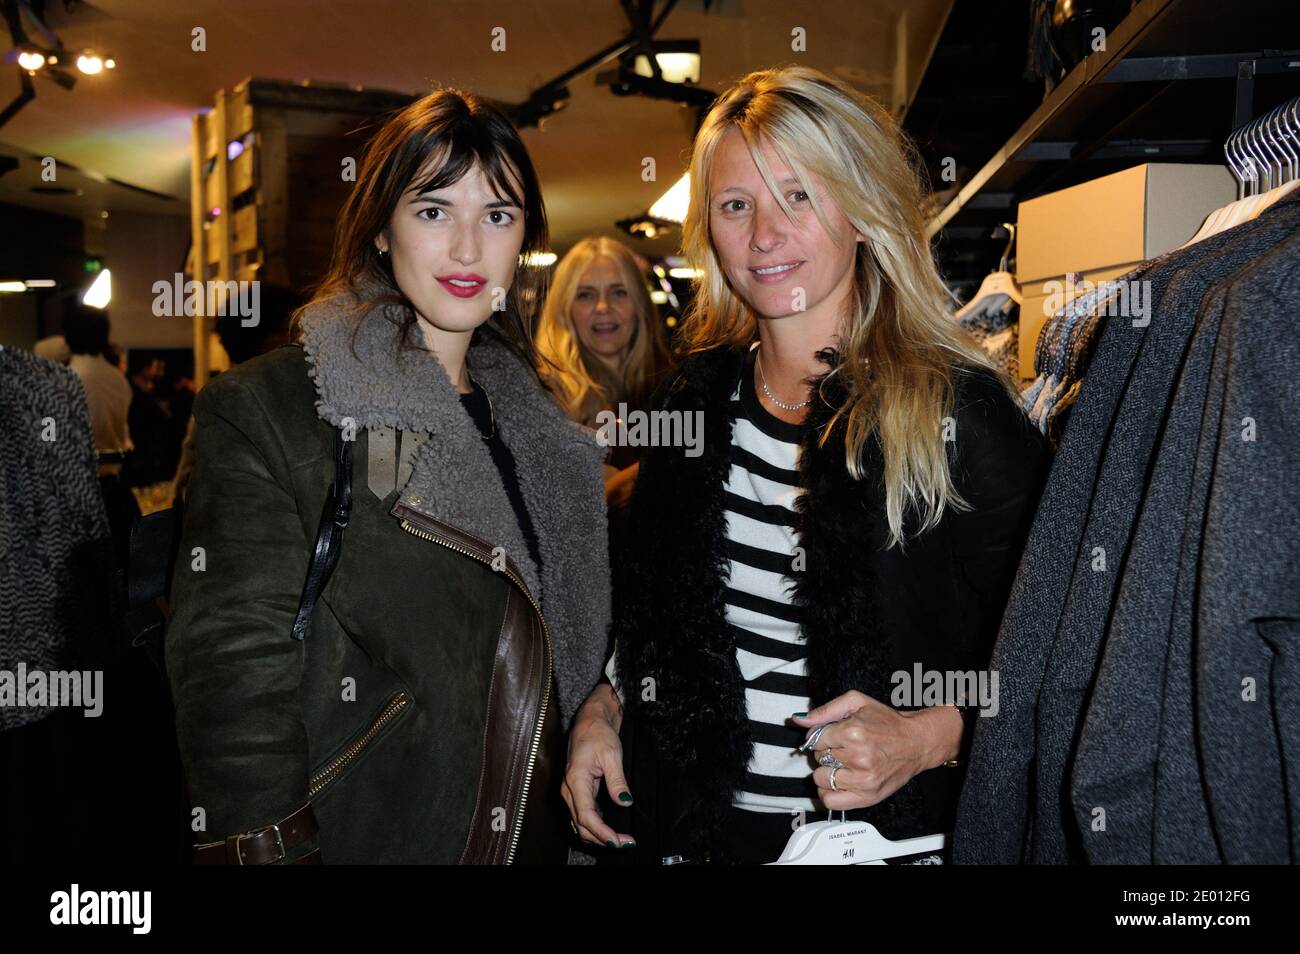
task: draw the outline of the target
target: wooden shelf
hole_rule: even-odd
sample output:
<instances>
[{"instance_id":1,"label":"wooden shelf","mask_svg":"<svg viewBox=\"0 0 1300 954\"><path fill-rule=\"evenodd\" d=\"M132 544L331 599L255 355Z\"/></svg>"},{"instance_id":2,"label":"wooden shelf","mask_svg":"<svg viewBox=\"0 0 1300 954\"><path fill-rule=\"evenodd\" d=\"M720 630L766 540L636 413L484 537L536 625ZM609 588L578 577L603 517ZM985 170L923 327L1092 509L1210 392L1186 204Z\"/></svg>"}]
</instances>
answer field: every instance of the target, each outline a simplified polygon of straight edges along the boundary
<instances>
[{"instance_id":1,"label":"wooden shelf","mask_svg":"<svg viewBox=\"0 0 1300 954\"><path fill-rule=\"evenodd\" d=\"M366 137L362 128L413 101L411 94L327 84L299 84L251 77L229 91L217 91L213 110L193 117L190 277L200 283L263 280L303 292L323 276L329 264L337 216L352 186L342 178L342 159L359 159ZM220 349L214 347L211 317L195 315L195 382L201 387L211 371L221 370ZM233 158L229 155L236 141L241 148Z\"/></svg>"},{"instance_id":2,"label":"wooden shelf","mask_svg":"<svg viewBox=\"0 0 1300 954\"><path fill-rule=\"evenodd\" d=\"M1253 110L1254 79L1294 84L1290 96L1300 92L1300 27L1276 0L1141 0L1107 38L1107 46L1079 63L996 153L930 221L926 233L933 238L968 210L981 223L1014 217L1011 210L1020 201L1141 162L1160 161L1223 162L1222 144L1234 127L1276 103Z\"/></svg>"}]
</instances>

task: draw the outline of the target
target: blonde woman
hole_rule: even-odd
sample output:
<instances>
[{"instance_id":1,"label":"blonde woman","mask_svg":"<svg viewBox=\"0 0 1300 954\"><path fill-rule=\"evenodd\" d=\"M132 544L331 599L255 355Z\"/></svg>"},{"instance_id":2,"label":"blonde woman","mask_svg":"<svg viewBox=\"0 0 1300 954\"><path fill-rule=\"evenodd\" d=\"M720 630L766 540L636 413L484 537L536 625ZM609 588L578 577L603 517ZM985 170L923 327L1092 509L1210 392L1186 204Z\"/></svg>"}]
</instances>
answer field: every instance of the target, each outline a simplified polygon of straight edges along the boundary
<instances>
[{"instance_id":1,"label":"blonde woman","mask_svg":"<svg viewBox=\"0 0 1300 954\"><path fill-rule=\"evenodd\" d=\"M794 826L844 809L891 840L951 831L965 750L978 712L994 712L996 684L984 673L1045 472L1047 446L1018 410L1010 388L974 341L946 316L946 292L925 239L915 155L887 111L834 79L804 67L750 74L716 101L694 142L684 252L703 275L682 330L688 358L656 395L655 409L703 414L704 451L696 457L669 446L646 450L630 517L628 556L615 574L615 658L574 721L564 791L576 827L587 842L618 846L620 856L649 864L667 857L746 863L776 861ZM970 694L932 693L931 672L944 681L970 673ZM631 816L600 814L595 801L603 784L614 805L636 805ZM620 731L637 745L625 772ZM940 861L942 854L894 860Z\"/></svg>"},{"instance_id":2,"label":"blonde woman","mask_svg":"<svg viewBox=\"0 0 1300 954\"><path fill-rule=\"evenodd\" d=\"M598 427L597 415L606 409L618 413L620 403L632 410L644 410L654 385L668 365L657 310L650 298L641 267L633 253L621 243L608 237L587 237L576 244L558 264L538 326L537 347L543 358L541 371L574 419L590 427ZM635 448L616 447L611 456L610 465L620 469L634 462Z\"/></svg>"}]
</instances>

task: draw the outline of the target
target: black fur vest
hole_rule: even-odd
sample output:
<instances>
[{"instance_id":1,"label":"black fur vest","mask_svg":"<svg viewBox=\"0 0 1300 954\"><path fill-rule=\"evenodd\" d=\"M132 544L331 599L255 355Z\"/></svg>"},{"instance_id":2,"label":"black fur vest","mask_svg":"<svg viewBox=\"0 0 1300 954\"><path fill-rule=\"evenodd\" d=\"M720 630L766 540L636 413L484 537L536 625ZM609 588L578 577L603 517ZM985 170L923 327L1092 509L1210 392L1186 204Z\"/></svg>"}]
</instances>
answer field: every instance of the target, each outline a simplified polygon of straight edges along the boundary
<instances>
[{"instance_id":1,"label":"black fur vest","mask_svg":"<svg viewBox=\"0 0 1300 954\"><path fill-rule=\"evenodd\" d=\"M826 400L814 400L804 433L799 468L805 491L797 502L797 529L805 560L804 572L793 575L792 600L803 612L808 682L814 707L853 688L888 704L897 670L981 670L987 663L1047 466L1047 446L996 379L984 370L956 373L955 438L948 453L957 489L975 509L962 513L947 512L938 526L918 536L910 524L906 548L888 548L882 458L874 439L864 451L864 479L854 480L846 468L842 423L821 448L817 438L843 397L838 376L819 379ZM703 412L703 450L694 458L679 447L650 447L644 452L615 578L616 665L629 722L653 747L656 771L674 794L672 835L646 853L698 853L707 848L722 862L714 836L745 773L752 749L746 720L744 688L725 618L725 589L729 570L724 495L732 428L729 399L749 363L742 349L721 348L692 357L667 380L654 401L655 410ZM936 769L920 774L884 802L851 816L871 821L890 839L950 830L962 769ZM638 792L637 763L646 764L643 751L628 769L633 793ZM821 353L829 367L838 359L834 352Z\"/></svg>"}]
</instances>

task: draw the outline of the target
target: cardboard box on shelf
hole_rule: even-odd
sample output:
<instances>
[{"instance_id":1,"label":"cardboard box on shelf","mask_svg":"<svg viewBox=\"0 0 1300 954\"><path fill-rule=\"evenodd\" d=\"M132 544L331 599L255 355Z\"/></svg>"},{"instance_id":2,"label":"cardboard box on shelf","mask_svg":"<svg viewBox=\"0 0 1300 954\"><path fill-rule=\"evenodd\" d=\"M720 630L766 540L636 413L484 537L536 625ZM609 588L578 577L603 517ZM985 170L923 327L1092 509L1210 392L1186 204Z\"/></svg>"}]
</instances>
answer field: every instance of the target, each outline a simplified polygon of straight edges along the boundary
<instances>
[{"instance_id":1,"label":"cardboard box on shelf","mask_svg":"<svg viewBox=\"0 0 1300 954\"><path fill-rule=\"evenodd\" d=\"M1038 334L1051 313L1045 308L1059 297L1068 274L1081 273L1080 286L1119 278L1142 262L1176 248L1190 239L1211 212L1237 199L1235 180L1224 166L1165 163L1147 163L1019 204L1016 244L1016 279L1025 298L1020 312L1019 361L1021 377L1029 379L1035 375L1033 360Z\"/></svg>"}]
</instances>

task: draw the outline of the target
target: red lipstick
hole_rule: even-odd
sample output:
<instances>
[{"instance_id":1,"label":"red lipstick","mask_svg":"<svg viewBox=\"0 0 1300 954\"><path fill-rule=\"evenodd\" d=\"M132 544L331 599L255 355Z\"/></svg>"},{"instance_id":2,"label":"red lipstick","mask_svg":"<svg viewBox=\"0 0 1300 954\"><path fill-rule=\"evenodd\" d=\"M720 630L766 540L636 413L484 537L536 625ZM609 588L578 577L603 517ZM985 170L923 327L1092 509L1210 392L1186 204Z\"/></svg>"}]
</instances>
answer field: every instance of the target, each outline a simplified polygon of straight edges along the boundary
<instances>
[{"instance_id":1,"label":"red lipstick","mask_svg":"<svg viewBox=\"0 0 1300 954\"><path fill-rule=\"evenodd\" d=\"M474 273L453 273L448 275L436 276L436 280L449 292L459 298L472 298L485 288L487 279Z\"/></svg>"}]
</instances>

